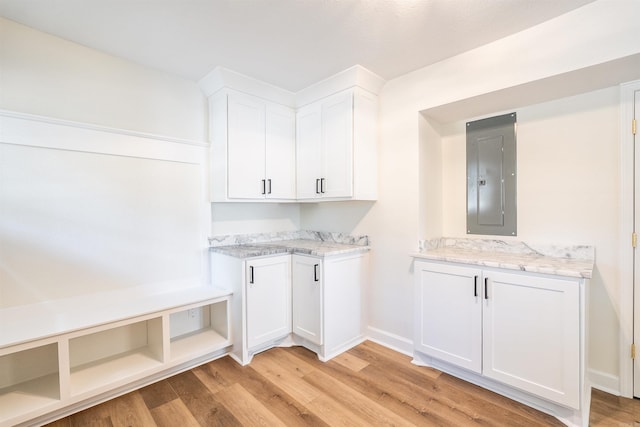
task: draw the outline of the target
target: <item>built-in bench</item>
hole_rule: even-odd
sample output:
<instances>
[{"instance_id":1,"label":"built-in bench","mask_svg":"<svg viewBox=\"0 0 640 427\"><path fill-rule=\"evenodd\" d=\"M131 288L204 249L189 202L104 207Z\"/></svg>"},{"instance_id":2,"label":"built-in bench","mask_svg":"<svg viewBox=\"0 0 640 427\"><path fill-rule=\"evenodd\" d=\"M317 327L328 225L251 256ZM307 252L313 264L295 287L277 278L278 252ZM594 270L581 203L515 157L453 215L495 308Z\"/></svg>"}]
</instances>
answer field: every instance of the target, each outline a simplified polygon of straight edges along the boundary
<instances>
[{"instance_id":1,"label":"built-in bench","mask_svg":"<svg viewBox=\"0 0 640 427\"><path fill-rule=\"evenodd\" d=\"M229 313L230 291L197 283L183 282L160 286L142 286L0 309L0 426L34 425L49 421L226 354L231 343Z\"/></svg>"}]
</instances>

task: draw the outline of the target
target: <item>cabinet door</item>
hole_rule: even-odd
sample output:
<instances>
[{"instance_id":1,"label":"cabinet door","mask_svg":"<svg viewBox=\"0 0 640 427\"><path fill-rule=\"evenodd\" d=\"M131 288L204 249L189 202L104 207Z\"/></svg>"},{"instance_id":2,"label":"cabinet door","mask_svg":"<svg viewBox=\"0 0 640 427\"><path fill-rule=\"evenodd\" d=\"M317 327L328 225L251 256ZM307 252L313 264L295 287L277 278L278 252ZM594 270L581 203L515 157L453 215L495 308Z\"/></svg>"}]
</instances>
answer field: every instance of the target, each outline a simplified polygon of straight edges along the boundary
<instances>
[{"instance_id":1,"label":"cabinet door","mask_svg":"<svg viewBox=\"0 0 640 427\"><path fill-rule=\"evenodd\" d=\"M488 292L484 304L484 339L483 372L485 376L579 410L580 398L580 284L578 280L568 280L530 276L499 272L486 273L488 280Z\"/></svg>"},{"instance_id":2,"label":"cabinet door","mask_svg":"<svg viewBox=\"0 0 640 427\"><path fill-rule=\"evenodd\" d=\"M246 304L247 326L247 347L252 348L268 342L285 336L291 332L291 288L290 255L271 257L248 261L246 265Z\"/></svg>"},{"instance_id":3,"label":"cabinet door","mask_svg":"<svg viewBox=\"0 0 640 427\"><path fill-rule=\"evenodd\" d=\"M266 198L283 199L296 199L296 164L295 141L295 114L293 110L286 107L267 103L266 112L266 143L265 147L266 161L265 167L266 193Z\"/></svg>"},{"instance_id":4,"label":"cabinet door","mask_svg":"<svg viewBox=\"0 0 640 427\"><path fill-rule=\"evenodd\" d=\"M479 373L482 369L482 299L481 270L473 268L415 261L415 303L416 327L414 345L417 350L425 354L473 371Z\"/></svg>"},{"instance_id":5,"label":"cabinet door","mask_svg":"<svg viewBox=\"0 0 640 427\"><path fill-rule=\"evenodd\" d=\"M353 197L353 92L349 91L331 97L322 102L322 151L321 155L322 171L321 193L323 197Z\"/></svg>"},{"instance_id":6,"label":"cabinet door","mask_svg":"<svg viewBox=\"0 0 640 427\"><path fill-rule=\"evenodd\" d=\"M332 357L364 340L366 320L364 301L366 302L364 286L367 281L366 276L368 255L362 254L353 254L351 255L325 257L323 261L323 278L324 316L323 320L324 346L324 357Z\"/></svg>"},{"instance_id":7,"label":"cabinet door","mask_svg":"<svg viewBox=\"0 0 640 427\"><path fill-rule=\"evenodd\" d=\"M321 107L320 103L315 103L300 109L296 116L296 147L297 169L297 199L313 199L320 196L320 186L321 170L320 166L321 152Z\"/></svg>"},{"instance_id":8,"label":"cabinet door","mask_svg":"<svg viewBox=\"0 0 640 427\"><path fill-rule=\"evenodd\" d=\"M265 103L252 97L240 94L232 93L228 95L228 149L227 153L228 159L228 198L253 199L264 198L265 156Z\"/></svg>"},{"instance_id":9,"label":"cabinet door","mask_svg":"<svg viewBox=\"0 0 640 427\"><path fill-rule=\"evenodd\" d=\"M318 345L323 345L322 317L323 307L322 263L320 259L305 256L293 255L292 257L293 269L293 287L292 291L293 297L293 333L310 341Z\"/></svg>"}]
</instances>

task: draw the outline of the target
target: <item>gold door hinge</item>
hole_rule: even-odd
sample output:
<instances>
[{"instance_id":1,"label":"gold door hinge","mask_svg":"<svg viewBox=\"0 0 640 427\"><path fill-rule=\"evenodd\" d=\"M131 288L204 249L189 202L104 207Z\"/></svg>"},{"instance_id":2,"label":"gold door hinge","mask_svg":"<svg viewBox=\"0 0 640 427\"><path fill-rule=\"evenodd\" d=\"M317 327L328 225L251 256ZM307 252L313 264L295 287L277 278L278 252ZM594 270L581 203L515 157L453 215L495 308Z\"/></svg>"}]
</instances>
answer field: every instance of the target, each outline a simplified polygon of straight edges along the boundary
<instances>
[{"instance_id":1,"label":"gold door hinge","mask_svg":"<svg viewBox=\"0 0 640 427\"><path fill-rule=\"evenodd\" d=\"M635 248L637 247L637 233L635 232L633 232L631 237L632 241L632 247Z\"/></svg>"},{"instance_id":2,"label":"gold door hinge","mask_svg":"<svg viewBox=\"0 0 640 427\"><path fill-rule=\"evenodd\" d=\"M636 133L637 128L637 124L636 119L633 119L632 122L632 134L635 135Z\"/></svg>"},{"instance_id":3,"label":"gold door hinge","mask_svg":"<svg viewBox=\"0 0 640 427\"><path fill-rule=\"evenodd\" d=\"M631 345L631 357L634 361L635 360L636 354L636 348L635 343Z\"/></svg>"}]
</instances>

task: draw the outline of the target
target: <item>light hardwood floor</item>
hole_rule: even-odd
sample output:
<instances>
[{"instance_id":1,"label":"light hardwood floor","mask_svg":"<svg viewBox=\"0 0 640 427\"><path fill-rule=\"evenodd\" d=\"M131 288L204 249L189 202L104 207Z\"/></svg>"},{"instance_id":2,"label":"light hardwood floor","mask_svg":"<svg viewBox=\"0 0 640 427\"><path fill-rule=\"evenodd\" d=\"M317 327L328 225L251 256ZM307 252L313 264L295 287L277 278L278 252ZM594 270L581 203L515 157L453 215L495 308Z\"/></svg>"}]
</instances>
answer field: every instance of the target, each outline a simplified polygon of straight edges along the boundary
<instances>
[{"instance_id":1,"label":"light hardwood floor","mask_svg":"<svg viewBox=\"0 0 640 427\"><path fill-rule=\"evenodd\" d=\"M501 396L435 370L412 365L409 357L368 341L325 363L319 362L315 354L301 347L275 348L257 355L249 366L242 367L228 357L222 358L52 423L49 427L151 426L166 427L215 426L363 426L386 425L409 426L556 426L563 425L554 418ZM640 401L616 397L594 390L590 426L640 426Z\"/></svg>"}]
</instances>

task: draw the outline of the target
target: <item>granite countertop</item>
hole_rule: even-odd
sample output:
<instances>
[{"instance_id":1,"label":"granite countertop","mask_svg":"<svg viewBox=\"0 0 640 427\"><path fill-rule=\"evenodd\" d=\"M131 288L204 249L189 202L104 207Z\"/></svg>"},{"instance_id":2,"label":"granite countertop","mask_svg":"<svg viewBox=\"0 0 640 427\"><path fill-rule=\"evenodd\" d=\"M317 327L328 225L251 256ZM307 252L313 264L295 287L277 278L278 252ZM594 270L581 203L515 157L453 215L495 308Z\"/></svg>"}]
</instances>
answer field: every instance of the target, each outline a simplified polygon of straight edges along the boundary
<instances>
[{"instance_id":1,"label":"granite countertop","mask_svg":"<svg viewBox=\"0 0 640 427\"><path fill-rule=\"evenodd\" d=\"M535 246L526 244L522 242L509 242L498 240L468 239L451 239L444 238L420 242L420 250L411 254L415 258L462 263L490 267L580 278L591 278L594 266L594 248L590 246Z\"/></svg>"},{"instance_id":2,"label":"granite countertop","mask_svg":"<svg viewBox=\"0 0 640 427\"><path fill-rule=\"evenodd\" d=\"M361 253L370 250L367 236L352 237L338 233L328 233L301 231L301 232L280 233L276 235L251 235L217 237L210 239L211 246L210 251L238 258L248 258L290 253L310 255L320 257ZM214 244L219 242L228 244Z\"/></svg>"}]
</instances>

